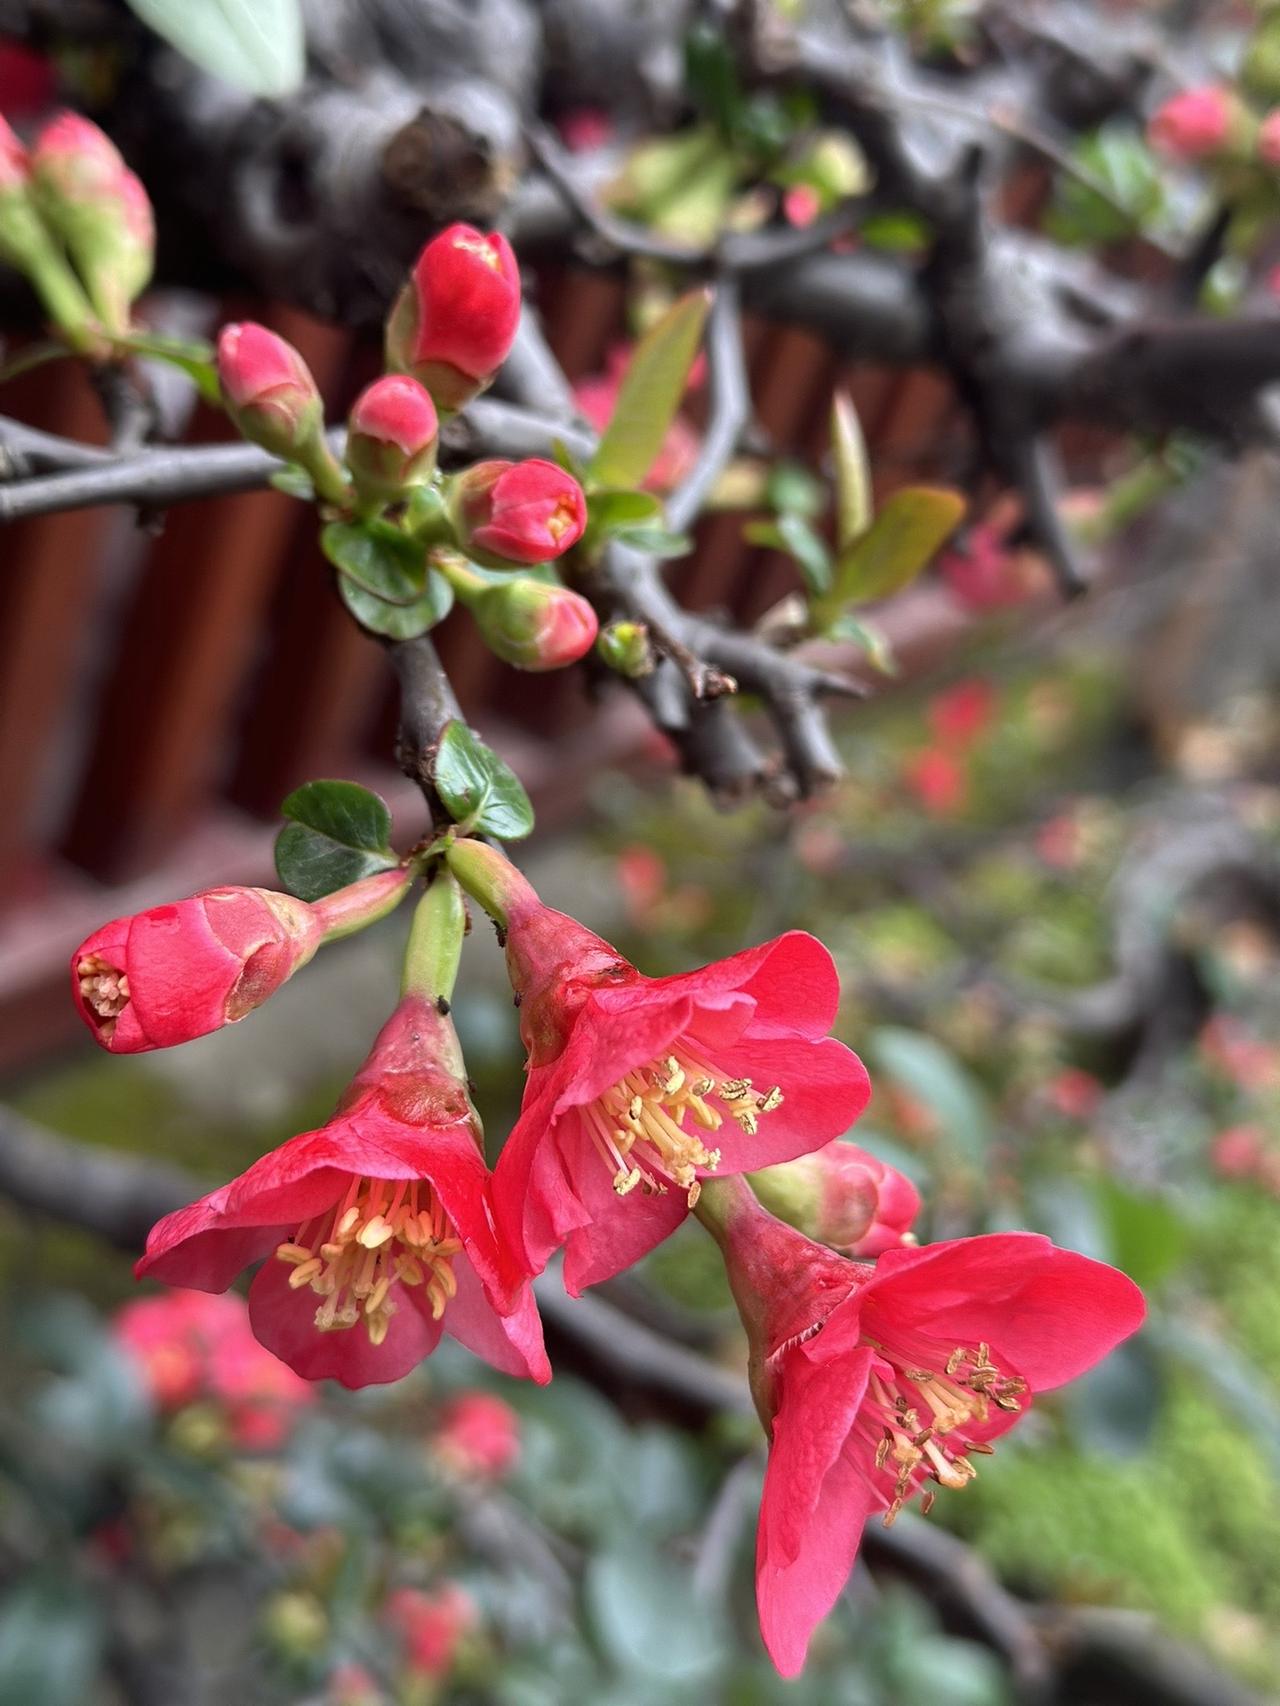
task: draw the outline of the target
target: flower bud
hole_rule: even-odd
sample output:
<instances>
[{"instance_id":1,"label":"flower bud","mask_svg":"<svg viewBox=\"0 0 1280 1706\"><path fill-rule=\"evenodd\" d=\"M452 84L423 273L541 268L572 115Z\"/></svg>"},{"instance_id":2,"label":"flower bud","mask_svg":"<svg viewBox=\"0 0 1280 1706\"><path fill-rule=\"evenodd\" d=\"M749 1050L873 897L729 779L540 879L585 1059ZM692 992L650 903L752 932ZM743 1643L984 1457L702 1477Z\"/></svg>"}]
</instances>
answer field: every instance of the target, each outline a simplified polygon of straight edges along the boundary
<instances>
[{"instance_id":1,"label":"flower bud","mask_svg":"<svg viewBox=\"0 0 1280 1706\"><path fill-rule=\"evenodd\" d=\"M438 417L429 392L416 380L407 376L386 376L375 381L360 394L350 412L345 460L361 496L388 502L404 498L412 488L428 483L435 471L439 430Z\"/></svg>"},{"instance_id":2,"label":"flower bud","mask_svg":"<svg viewBox=\"0 0 1280 1706\"><path fill-rule=\"evenodd\" d=\"M1257 140L1257 153L1263 164L1274 171L1280 171L1280 107L1267 114L1260 124Z\"/></svg>"},{"instance_id":3,"label":"flower bud","mask_svg":"<svg viewBox=\"0 0 1280 1706\"><path fill-rule=\"evenodd\" d=\"M324 942L381 918L401 900L410 882L409 872L398 869L374 875L311 904L282 893L247 886L216 889L107 923L79 946L71 960L73 999L99 1045L115 1053L142 1052L191 1040L241 1019L271 996Z\"/></svg>"},{"instance_id":4,"label":"flower bud","mask_svg":"<svg viewBox=\"0 0 1280 1706\"><path fill-rule=\"evenodd\" d=\"M917 1187L896 1169L856 1146L839 1139L803 1157L751 1175L751 1183L768 1211L813 1239L848 1256L872 1257L911 1240L909 1231L921 1206Z\"/></svg>"},{"instance_id":5,"label":"flower bud","mask_svg":"<svg viewBox=\"0 0 1280 1706\"><path fill-rule=\"evenodd\" d=\"M597 651L606 665L628 678L637 679L652 673L655 666L655 657L646 624L628 621L618 621L610 624L600 632L597 642Z\"/></svg>"},{"instance_id":6,"label":"flower bud","mask_svg":"<svg viewBox=\"0 0 1280 1706\"><path fill-rule=\"evenodd\" d=\"M1149 121L1147 135L1152 147L1169 158L1185 162L1202 160L1222 151L1230 141L1236 118L1236 104L1230 91L1210 85L1183 91L1165 101Z\"/></svg>"},{"instance_id":7,"label":"flower bud","mask_svg":"<svg viewBox=\"0 0 1280 1706\"><path fill-rule=\"evenodd\" d=\"M517 668L533 672L546 672L571 665L585 655L596 639L598 624L594 610L585 598L565 587L518 576L500 584L490 585L469 598L463 594L487 644L499 658Z\"/></svg>"},{"instance_id":8,"label":"flower bud","mask_svg":"<svg viewBox=\"0 0 1280 1706\"><path fill-rule=\"evenodd\" d=\"M489 384L511 348L519 321L521 294L518 266L509 244L500 234L484 234L462 223L445 229L424 248L387 321L386 350L388 366L414 376L428 388L440 410L455 411Z\"/></svg>"},{"instance_id":9,"label":"flower bud","mask_svg":"<svg viewBox=\"0 0 1280 1706\"><path fill-rule=\"evenodd\" d=\"M255 322L225 325L217 339L217 368L226 409L243 436L280 457L294 458L320 435L323 423L323 403L317 384L299 353L281 337Z\"/></svg>"},{"instance_id":10,"label":"flower bud","mask_svg":"<svg viewBox=\"0 0 1280 1706\"><path fill-rule=\"evenodd\" d=\"M110 332L121 335L129 329L131 305L152 277L155 243L154 218L147 192L108 137L92 122L73 112L62 112L41 131L32 153L33 182L42 215L63 241L99 317Z\"/></svg>"},{"instance_id":11,"label":"flower bud","mask_svg":"<svg viewBox=\"0 0 1280 1706\"><path fill-rule=\"evenodd\" d=\"M430 1442L431 1453L450 1471L459 1476L480 1481L496 1481L506 1475L518 1459L521 1447L520 1418L510 1405L496 1395L477 1390L460 1392L446 1407Z\"/></svg>"},{"instance_id":12,"label":"flower bud","mask_svg":"<svg viewBox=\"0 0 1280 1706\"><path fill-rule=\"evenodd\" d=\"M581 538L587 519L586 499L576 479L554 463L537 458L518 463L494 459L473 465L453 480L448 503L458 544L473 560L495 568L536 564L559 557Z\"/></svg>"}]
</instances>

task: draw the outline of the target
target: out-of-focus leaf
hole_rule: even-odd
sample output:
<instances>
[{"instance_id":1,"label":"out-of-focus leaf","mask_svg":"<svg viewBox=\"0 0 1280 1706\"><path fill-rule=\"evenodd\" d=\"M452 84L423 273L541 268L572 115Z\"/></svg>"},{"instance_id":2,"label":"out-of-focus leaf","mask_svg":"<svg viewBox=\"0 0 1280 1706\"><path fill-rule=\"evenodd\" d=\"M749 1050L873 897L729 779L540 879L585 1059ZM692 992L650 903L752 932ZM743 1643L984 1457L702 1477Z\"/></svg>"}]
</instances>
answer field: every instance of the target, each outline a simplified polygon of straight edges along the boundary
<instances>
[{"instance_id":1,"label":"out-of-focus leaf","mask_svg":"<svg viewBox=\"0 0 1280 1706\"><path fill-rule=\"evenodd\" d=\"M395 867L398 859L389 845L391 818L385 802L375 793L355 783L341 780L324 780L307 783L286 797L281 814L291 820L277 836L274 859L282 882L290 892L311 902L366 876Z\"/></svg>"},{"instance_id":2,"label":"out-of-focus leaf","mask_svg":"<svg viewBox=\"0 0 1280 1706\"><path fill-rule=\"evenodd\" d=\"M871 479L864 436L851 397L841 390L833 398L831 424L833 457L836 475L836 537L838 549L842 551L864 535L872 524L873 514Z\"/></svg>"},{"instance_id":3,"label":"out-of-focus leaf","mask_svg":"<svg viewBox=\"0 0 1280 1706\"><path fill-rule=\"evenodd\" d=\"M163 362L187 374L204 400L218 406L222 400L212 346L202 340L182 339L143 330L136 330L117 340L120 345L142 356Z\"/></svg>"},{"instance_id":4,"label":"out-of-focus leaf","mask_svg":"<svg viewBox=\"0 0 1280 1706\"><path fill-rule=\"evenodd\" d=\"M811 520L821 514L826 502L826 492L823 482L801 464L784 461L773 464L769 471L765 487L765 500L774 512L795 512Z\"/></svg>"},{"instance_id":5,"label":"out-of-focus leaf","mask_svg":"<svg viewBox=\"0 0 1280 1706\"><path fill-rule=\"evenodd\" d=\"M143 22L201 68L250 93L262 96L281 96L297 90L302 82L305 66L303 27L299 0L127 0L130 7Z\"/></svg>"},{"instance_id":6,"label":"out-of-focus leaf","mask_svg":"<svg viewBox=\"0 0 1280 1706\"><path fill-rule=\"evenodd\" d=\"M1280 1405L1275 1400L1270 1380L1219 1333L1211 1333L1179 1316L1152 1316L1142 1331L1146 1344L1177 1357L1198 1381L1204 1378L1205 1370L1212 1370L1214 1396L1268 1454L1275 1474L1280 1475Z\"/></svg>"},{"instance_id":7,"label":"out-of-focus leaf","mask_svg":"<svg viewBox=\"0 0 1280 1706\"><path fill-rule=\"evenodd\" d=\"M829 591L814 605L813 622L822 630L834 622L848 604L872 601L888 597L904 588L923 570L959 522L965 510L964 499L957 493L940 488L916 487L899 490L888 499L866 532L838 554Z\"/></svg>"},{"instance_id":8,"label":"out-of-focus leaf","mask_svg":"<svg viewBox=\"0 0 1280 1706\"><path fill-rule=\"evenodd\" d=\"M681 297L639 341L618 393L614 412L600 440L590 466L593 480L604 487L639 488L651 469L679 407L702 334L711 299L708 291L700 288Z\"/></svg>"},{"instance_id":9,"label":"out-of-focus leaf","mask_svg":"<svg viewBox=\"0 0 1280 1706\"><path fill-rule=\"evenodd\" d=\"M992 1133L991 1114L981 1089L951 1053L932 1037L900 1027L881 1027L872 1032L867 1047L879 1069L901 1089L924 1104L937 1117L942 1141L951 1144L974 1168L982 1167Z\"/></svg>"},{"instance_id":10,"label":"out-of-focus leaf","mask_svg":"<svg viewBox=\"0 0 1280 1706\"><path fill-rule=\"evenodd\" d=\"M698 22L690 28L685 38L685 69L686 87L689 97L715 124L726 140L733 136L743 105L743 94L734 59L723 32L710 23Z\"/></svg>"},{"instance_id":11,"label":"out-of-focus leaf","mask_svg":"<svg viewBox=\"0 0 1280 1706\"><path fill-rule=\"evenodd\" d=\"M838 618L826 631L827 636L834 640L849 640L858 645L865 651L872 666L885 675L892 676L898 674L898 663L886 634L873 623L862 621L846 613Z\"/></svg>"},{"instance_id":12,"label":"out-of-focus leaf","mask_svg":"<svg viewBox=\"0 0 1280 1706\"><path fill-rule=\"evenodd\" d=\"M534 825L534 814L526 792L512 769L476 737L464 723L456 719L449 722L439 743L433 766L433 780L441 798L456 822L468 821L475 829L505 841L528 836Z\"/></svg>"},{"instance_id":13,"label":"out-of-focus leaf","mask_svg":"<svg viewBox=\"0 0 1280 1706\"><path fill-rule=\"evenodd\" d=\"M1099 1210L1109 1230L1114 1262L1144 1288L1153 1288L1179 1265L1187 1251L1189 1232L1186 1222L1168 1202L1158 1197L1138 1195L1111 1178L1103 1177L1095 1183Z\"/></svg>"},{"instance_id":14,"label":"out-of-focus leaf","mask_svg":"<svg viewBox=\"0 0 1280 1706\"><path fill-rule=\"evenodd\" d=\"M315 495L314 486L309 474L298 464L286 464L270 475L270 485L284 494L306 502L314 501Z\"/></svg>"},{"instance_id":15,"label":"out-of-focus leaf","mask_svg":"<svg viewBox=\"0 0 1280 1706\"><path fill-rule=\"evenodd\" d=\"M1058 176L1053 200L1045 216L1045 229L1060 242L1085 245L1118 241L1158 221L1165 207L1165 187L1160 167L1141 133L1127 122L1109 123L1077 144L1072 154L1077 166L1106 193L1100 195L1085 182L1063 173Z\"/></svg>"},{"instance_id":16,"label":"out-of-focus leaf","mask_svg":"<svg viewBox=\"0 0 1280 1706\"><path fill-rule=\"evenodd\" d=\"M90 1699L103 1636L100 1616L87 1592L63 1578L50 1576L24 1580L7 1592L0 1610L0 1706L82 1706Z\"/></svg>"},{"instance_id":17,"label":"out-of-focus leaf","mask_svg":"<svg viewBox=\"0 0 1280 1706\"><path fill-rule=\"evenodd\" d=\"M722 1633L709 1608L699 1607L697 1615L690 1615L694 1594L688 1570L635 1539L593 1557L588 1565L584 1582L587 1607L596 1636L609 1657L620 1669L685 1687L707 1677L716 1668L722 1649Z\"/></svg>"},{"instance_id":18,"label":"out-of-focus leaf","mask_svg":"<svg viewBox=\"0 0 1280 1706\"><path fill-rule=\"evenodd\" d=\"M821 597L831 585L831 560L827 546L803 515L791 510L779 515L776 520L750 523L743 530L743 536L750 543L781 551L792 557L800 571L811 600Z\"/></svg>"},{"instance_id":19,"label":"out-of-focus leaf","mask_svg":"<svg viewBox=\"0 0 1280 1706\"><path fill-rule=\"evenodd\" d=\"M1087 1374L1071 1384L1065 1399L1072 1441L1081 1448L1112 1456L1135 1456L1150 1444L1164 1396L1163 1370L1143 1337L1127 1340Z\"/></svg>"},{"instance_id":20,"label":"out-of-focus leaf","mask_svg":"<svg viewBox=\"0 0 1280 1706\"><path fill-rule=\"evenodd\" d=\"M926 220L911 211L890 209L869 216L859 227L860 237L867 246L895 253L918 253L927 248L930 241L930 229Z\"/></svg>"}]
</instances>

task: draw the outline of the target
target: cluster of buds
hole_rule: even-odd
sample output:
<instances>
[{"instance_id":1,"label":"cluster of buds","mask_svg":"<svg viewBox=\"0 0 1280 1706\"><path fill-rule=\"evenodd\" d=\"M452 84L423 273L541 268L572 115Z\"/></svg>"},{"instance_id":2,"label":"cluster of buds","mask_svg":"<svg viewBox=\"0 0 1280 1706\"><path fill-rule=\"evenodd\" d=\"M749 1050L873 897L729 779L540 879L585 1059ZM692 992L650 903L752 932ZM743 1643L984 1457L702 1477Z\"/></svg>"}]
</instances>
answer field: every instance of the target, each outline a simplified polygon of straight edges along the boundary
<instances>
[{"instance_id":1,"label":"cluster of buds","mask_svg":"<svg viewBox=\"0 0 1280 1706\"><path fill-rule=\"evenodd\" d=\"M1184 164L1243 166L1255 161L1272 173L1280 169L1280 109L1271 109L1260 115L1235 89L1216 84L1198 86L1178 92L1163 102L1148 122L1147 135L1151 146L1166 158Z\"/></svg>"},{"instance_id":2,"label":"cluster of buds","mask_svg":"<svg viewBox=\"0 0 1280 1706\"><path fill-rule=\"evenodd\" d=\"M154 257L154 219L146 192L108 137L92 121L66 111L49 121L28 150L0 117L0 256L29 278L53 324L76 350L96 355L129 332L132 304L150 280Z\"/></svg>"}]
</instances>

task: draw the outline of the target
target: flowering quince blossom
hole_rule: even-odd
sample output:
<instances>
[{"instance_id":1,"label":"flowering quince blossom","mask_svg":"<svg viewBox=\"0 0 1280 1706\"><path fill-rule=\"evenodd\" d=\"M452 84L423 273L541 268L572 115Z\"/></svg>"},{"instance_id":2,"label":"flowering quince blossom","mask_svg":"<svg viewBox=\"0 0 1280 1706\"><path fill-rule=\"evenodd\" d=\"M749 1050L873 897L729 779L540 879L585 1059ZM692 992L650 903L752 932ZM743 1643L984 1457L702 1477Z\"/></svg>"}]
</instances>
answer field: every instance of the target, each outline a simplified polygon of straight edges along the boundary
<instances>
[{"instance_id":1,"label":"flowering quince blossom","mask_svg":"<svg viewBox=\"0 0 1280 1706\"><path fill-rule=\"evenodd\" d=\"M450 505L459 546L478 562L500 568L513 564L530 565L556 559L578 542L587 526L586 498L574 477L554 463L536 458L515 463L497 458L476 463L455 478L451 491Z\"/></svg>"},{"instance_id":2,"label":"flowering quince blossom","mask_svg":"<svg viewBox=\"0 0 1280 1706\"><path fill-rule=\"evenodd\" d=\"M223 1291L243 1268L265 1257L249 1293L250 1320L259 1341L306 1379L332 1378L351 1388L394 1381L425 1359L446 1331L502 1372L543 1382L551 1378L532 1292L495 1234L478 1118L469 1100L462 1057L451 1022L431 999L416 993L403 998L328 1124L289 1140L228 1184L160 1221L152 1232L136 1274L209 1291Z\"/></svg>"},{"instance_id":3,"label":"flowering quince blossom","mask_svg":"<svg viewBox=\"0 0 1280 1706\"><path fill-rule=\"evenodd\" d=\"M370 877L310 904L280 892L244 887L219 888L107 923L85 940L71 957L73 1001L97 1042L112 1053L135 1053L186 1042L244 1018L271 995L325 943L377 919L393 908L407 892L411 873L399 869Z\"/></svg>"},{"instance_id":4,"label":"flowering quince blossom","mask_svg":"<svg viewBox=\"0 0 1280 1706\"><path fill-rule=\"evenodd\" d=\"M870 1083L860 1060L828 1034L839 1001L838 977L829 952L811 936L796 931L689 974L648 979L606 943L572 919L545 906L521 875L492 848L470 841L456 844L448 856L457 877L501 923L529 1061L522 1110L495 1169L494 1194L499 1224L531 1274L541 1271L552 1252L565 1245L564 1284L573 1295L631 1265L673 1231L697 1199L704 1175L757 1170L812 1150L848 1129L867 1104Z\"/></svg>"},{"instance_id":5,"label":"flowering quince blossom","mask_svg":"<svg viewBox=\"0 0 1280 1706\"><path fill-rule=\"evenodd\" d=\"M404 1646L406 1668L415 1676L437 1678L445 1677L453 1667L459 1643L478 1626L478 1612L474 1601L458 1582L446 1581L432 1593L406 1586L393 1590L385 1602L384 1617L399 1636Z\"/></svg>"},{"instance_id":6,"label":"flowering quince blossom","mask_svg":"<svg viewBox=\"0 0 1280 1706\"><path fill-rule=\"evenodd\" d=\"M508 354L515 337L521 309L521 285L516 259L507 240L499 234L486 234L462 223L448 227L424 247L389 317L385 336L388 366L417 378L431 393L439 409L455 411L489 384Z\"/></svg>"},{"instance_id":7,"label":"flowering quince blossom","mask_svg":"<svg viewBox=\"0 0 1280 1706\"><path fill-rule=\"evenodd\" d=\"M513 1467L519 1456L521 1442L519 1417L512 1407L494 1394L480 1391L462 1392L445 1407L431 1441L431 1450L438 1460L456 1474L480 1480L499 1480Z\"/></svg>"},{"instance_id":8,"label":"flowering quince blossom","mask_svg":"<svg viewBox=\"0 0 1280 1706\"><path fill-rule=\"evenodd\" d=\"M931 1505L936 1485L961 1489L977 1474L972 1461L1014 1424L1036 1396L1081 1375L1141 1325L1146 1308L1139 1288L1119 1271L1028 1233L997 1234L885 1251L874 1265L852 1262L813 1243L763 1210L739 1180L709 1190L700 1213L722 1244L732 1288L749 1335L751 1386L770 1444L757 1539L757 1601L765 1648L784 1677L801 1671L812 1631L832 1607L853 1566L866 1520L879 1511L890 1524L906 1502L923 1492L922 1509Z\"/></svg>"},{"instance_id":9,"label":"flowering quince blossom","mask_svg":"<svg viewBox=\"0 0 1280 1706\"><path fill-rule=\"evenodd\" d=\"M910 1230L921 1208L920 1194L911 1180L884 1161L853 1144L838 1139L811 1153L753 1175L750 1181L760 1199L772 1213L809 1236L849 1256L871 1257L915 1239Z\"/></svg>"}]
</instances>

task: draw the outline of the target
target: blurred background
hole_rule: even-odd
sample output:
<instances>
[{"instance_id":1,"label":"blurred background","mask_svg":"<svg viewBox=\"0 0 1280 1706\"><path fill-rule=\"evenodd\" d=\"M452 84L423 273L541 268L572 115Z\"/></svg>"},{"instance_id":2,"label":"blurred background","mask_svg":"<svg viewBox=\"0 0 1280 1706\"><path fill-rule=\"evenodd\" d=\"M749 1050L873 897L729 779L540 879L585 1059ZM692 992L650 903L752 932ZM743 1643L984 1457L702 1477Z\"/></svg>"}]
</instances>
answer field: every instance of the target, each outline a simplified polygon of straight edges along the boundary
<instances>
[{"instance_id":1,"label":"blurred background","mask_svg":"<svg viewBox=\"0 0 1280 1706\"><path fill-rule=\"evenodd\" d=\"M876 1096L853 1137L921 1184L926 1240L1024 1226L1124 1268L1148 1291L1151 1324L1090 1377L1037 1408L965 1492L875 1531L799 1682L778 1681L755 1635L751 1567L763 1449L744 1386L745 1350L714 1249L695 1226L575 1306L549 1280L542 1295L556 1380L539 1392L499 1380L448 1342L407 1382L354 1395L302 1385L252 1341L241 1300L138 1290L129 1270L151 1215L326 1117L396 995L395 925L334 947L249 1021L170 1054L108 1059L78 1030L65 984L68 953L99 922L219 882L268 882L280 799L310 777L353 776L387 797L407 843L421 811L390 760L396 709L381 649L352 626L321 574L309 516L274 491L187 504L165 520L99 508L21 523L0 535L0 1349L0 1706L378 1706L728 1703L732 1706L1109 1706L1133 1701L1222 1706L1274 1698L1280 1644L1280 628L1273 613L1276 459L1257 449L1228 460L1186 437L1151 447L1080 429L1060 436L1071 510L1107 566L1083 607L1064 609L1005 492L983 491L966 542L880 615L897 673L835 727L848 779L784 817L762 803L718 813L630 700L595 695L574 671L532 683L503 668L452 618L439 646L468 717L531 787L540 827L525 863L537 886L657 975L797 926L830 944L844 980L838 1033L868 1060ZM796 587L793 559L743 538L744 519L818 516L832 391L849 388L868 438L878 501L907 482L959 480L974 448L971 419L941 370L849 360L808 332L745 317L752 394L768 457L743 456L672 580L687 604L753 622ZM549 340L587 415L615 378L644 313L619 277L540 259L534 286ZM157 320L198 331L251 313L303 350L337 417L377 368L376 344L240 284L224 293L158 292ZM520 1054L500 957L483 930L470 940L456 1014L494 1156L515 1112ZM67 362L3 384L3 413L66 438L104 442L102 414L84 375ZM48 99L39 64L0 42L0 104L19 117ZM1037 225L1054 202L1044 167L1025 163L1004 188L1010 219ZM199 444L226 431L179 388L163 396L174 434ZM665 479L675 484L707 416L696 386ZM1057 207L1136 274L1151 255Z\"/></svg>"}]
</instances>

